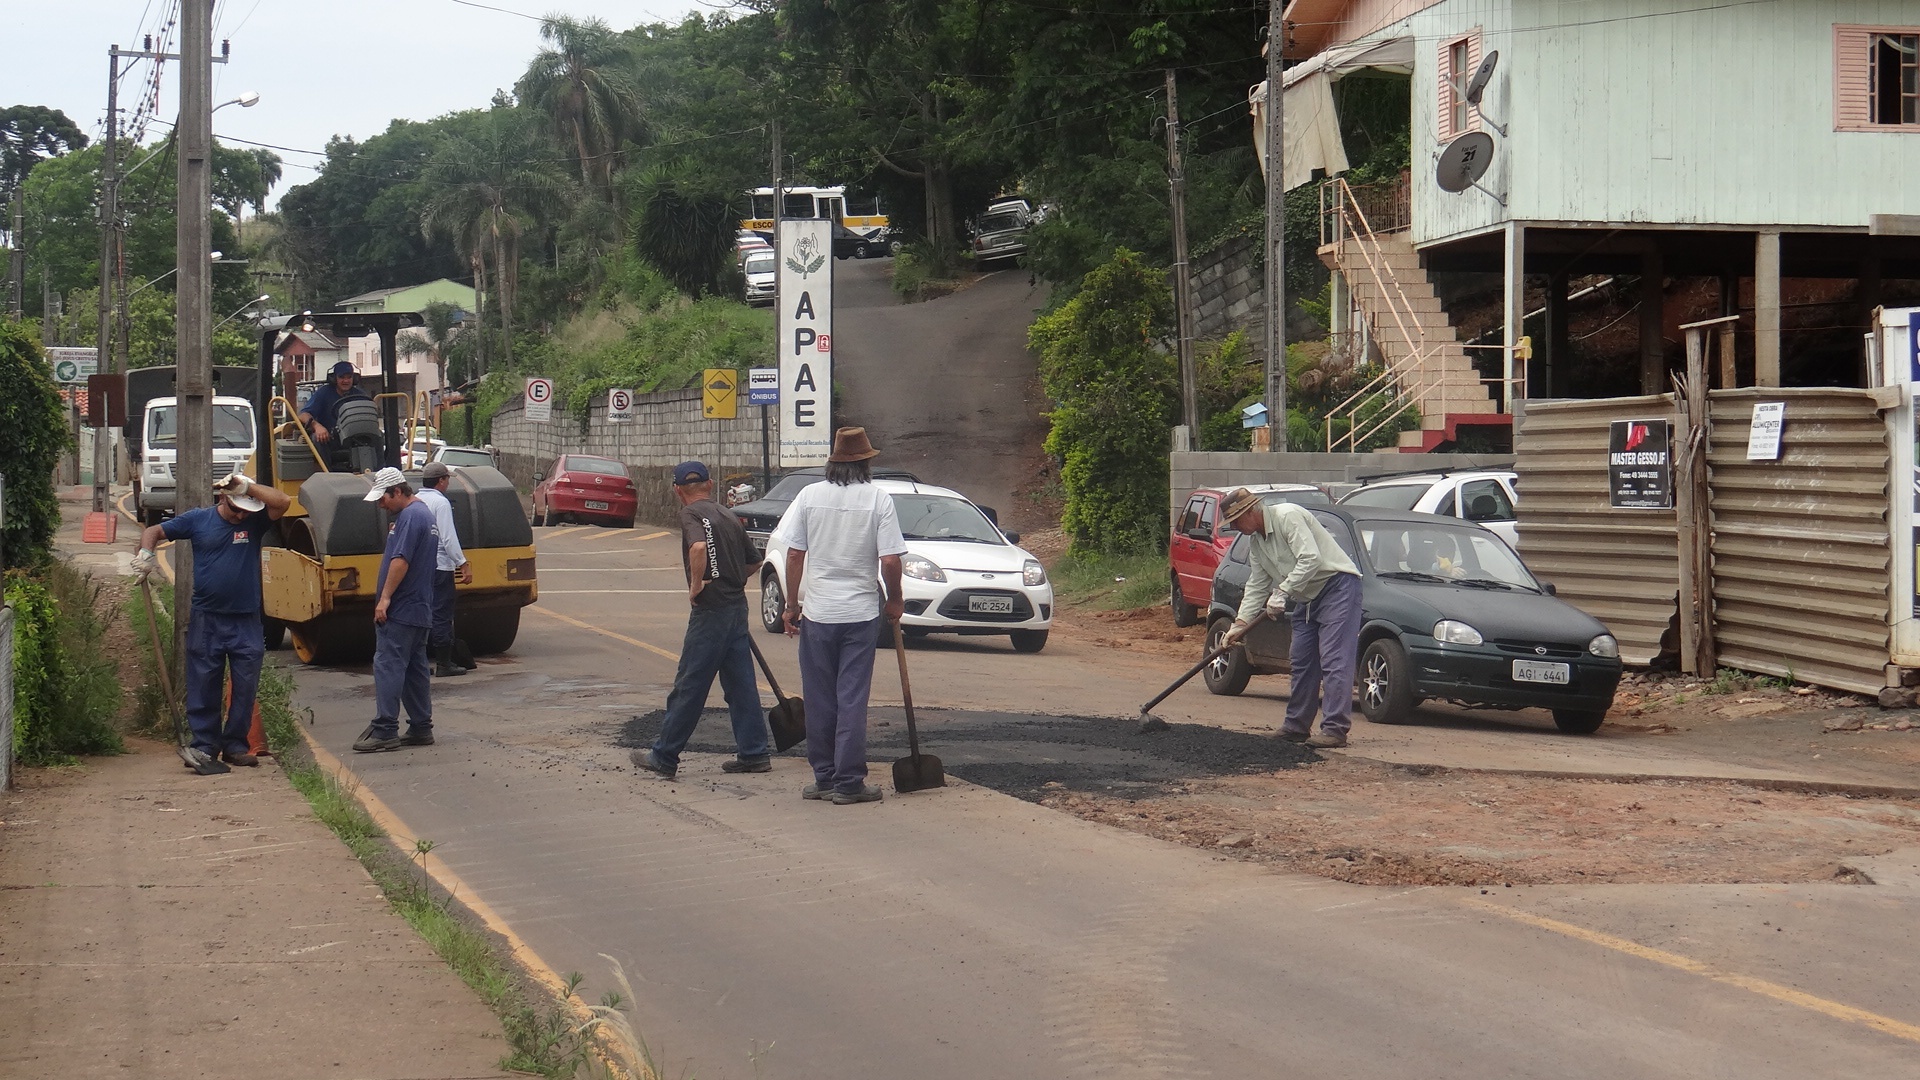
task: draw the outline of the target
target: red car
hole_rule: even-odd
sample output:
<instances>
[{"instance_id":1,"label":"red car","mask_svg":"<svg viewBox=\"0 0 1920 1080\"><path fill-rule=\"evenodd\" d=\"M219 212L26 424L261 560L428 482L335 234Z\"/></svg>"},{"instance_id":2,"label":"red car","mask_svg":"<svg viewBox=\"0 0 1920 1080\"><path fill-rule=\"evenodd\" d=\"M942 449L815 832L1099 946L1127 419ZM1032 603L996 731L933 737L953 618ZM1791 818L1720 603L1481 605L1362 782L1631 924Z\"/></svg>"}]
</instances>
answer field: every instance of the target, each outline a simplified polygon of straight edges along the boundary
<instances>
[{"instance_id":1,"label":"red car","mask_svg":"<svg viewBox=\"0 0 1920 1080\"><path fill-rule=\"evenodd\" d=\"M635 523L637 496L625 466L620 462L606 458L567 453L558 457L547 472L534 473L535 486L532 495L533 524L553 526L563 518L577 522L594 522L630 529Z\"/></svg>"},{"instance_id":2,"label":"red car","mask_svg":"<svg viewBox=\"0 0 1920 1080\"><path fill-rule=\"evenodd\" d=\"M1203 488L1192 491L1172 532L1169 547L1172 610L1177 627L1195 626L1209 609L1214 574L1220 561L1239 533L1219 517L1219 504L1227 493L1227 489ZM1307 505L1332 505L1332 499L1320 488L1307 484L1285 483L1247 486L1249 491L1263 497L1263 503L1291 502Z\"/></svg>"}]
</instances>

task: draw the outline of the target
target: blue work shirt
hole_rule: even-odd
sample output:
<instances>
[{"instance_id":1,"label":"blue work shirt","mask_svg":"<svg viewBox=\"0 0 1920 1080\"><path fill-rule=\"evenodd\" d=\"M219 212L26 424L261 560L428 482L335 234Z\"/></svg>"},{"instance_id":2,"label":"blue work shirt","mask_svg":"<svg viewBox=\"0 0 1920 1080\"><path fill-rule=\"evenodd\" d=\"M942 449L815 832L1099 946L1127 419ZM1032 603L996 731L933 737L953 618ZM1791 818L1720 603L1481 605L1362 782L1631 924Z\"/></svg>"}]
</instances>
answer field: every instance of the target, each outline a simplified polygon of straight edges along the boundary
<instances>
[{"instance_id":1,"label":"blue work shirt","mask_svg":"<svg viewBox=\"0 0 1920 1080\"><path fill-rule=\"evenodd\" d=\"M264 535L272 520L266 511L250 513L237 525L222 517L216 506L192 509L162 523L163 536L175 541L184 540L192 543L194 585L192 599L193 609L216 613L249 615L261 612L260 554Z\"/></svg>"},{"instance_id":2,"label":"blue work shirt","mask_svg":"<svg viewBox=\"0 0 1920 1080\"><path fill-rule=\"evenodd\" d=\"M338 392L332 380L313 391L301 411L309 415L314 421L328 429L330 435L334 427L339 402L351 398L369 398L368 393L356 383L343 395Z\"/></svg>"},{"instance_id":3,"label":"blue work shirt","mask_svg":"<svg viewBox=\"0 0 1920 1080\"><path fill-rule=\"evenodd\" d=\"M378 576L376 598L384 593L390 562L396 558L405 559L407 572L389 599L388 620L404 625L431 628L433 609L432 587L439 540L433 513L425 503L416 497L391 521Z\"/></svg>"}]
</instances>

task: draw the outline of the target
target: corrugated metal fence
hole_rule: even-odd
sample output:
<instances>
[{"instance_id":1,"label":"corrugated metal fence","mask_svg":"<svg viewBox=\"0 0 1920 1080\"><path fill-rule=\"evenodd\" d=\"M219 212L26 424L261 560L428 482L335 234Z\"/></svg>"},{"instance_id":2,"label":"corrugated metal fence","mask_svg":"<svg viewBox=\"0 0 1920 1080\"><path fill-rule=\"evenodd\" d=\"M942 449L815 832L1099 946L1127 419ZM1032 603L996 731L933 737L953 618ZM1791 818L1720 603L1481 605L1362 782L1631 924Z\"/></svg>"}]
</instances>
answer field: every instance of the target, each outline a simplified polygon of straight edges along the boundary
<instances>
[{"instance_id":1,"label":"corrugated metal fence","mask_svg":"<svg viewBox=\"0 0 1920 1080\"><path fill-rule=\"evenodd\" d=\"M1742 388L1709 394L1711 433L1708 449L1714 638L1722 665L1870 694L1886 685L1892 564L1889 503L1890 447L1884 411L1896 403L1890 391L1817 388ZM1607 457L1611 421L1673 417L1673 398L1661 396L1529 404L1516 435L1520 546L1527 563L1565 599L1605 622L1620 641L1622 656L1631 664L1647 664L1677 647L1678 541L1674 512L1615 509L1609 505ZM1775 462L1746 460L1752 406L1760 402L1786 403L1780 458Z\"/></svg>"}]
</instances>

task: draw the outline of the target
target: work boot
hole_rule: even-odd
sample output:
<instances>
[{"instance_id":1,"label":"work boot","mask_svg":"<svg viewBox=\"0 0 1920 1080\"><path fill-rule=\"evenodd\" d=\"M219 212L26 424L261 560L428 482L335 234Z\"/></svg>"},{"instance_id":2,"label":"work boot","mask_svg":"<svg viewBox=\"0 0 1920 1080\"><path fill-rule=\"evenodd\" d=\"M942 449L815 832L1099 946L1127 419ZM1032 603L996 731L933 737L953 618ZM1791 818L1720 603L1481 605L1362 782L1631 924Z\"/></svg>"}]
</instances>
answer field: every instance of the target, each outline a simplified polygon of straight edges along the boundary
<instances>
[{"instance_id":1,"label":"work boot","mask_svg":"<svg viewBox=\"0 0 1920 1080\"><path fill-rule=\"evenodd\" d=\"M452 656L452 645L438 646L435 651L435 663L432 673L433 677L444 677L463 676L467 673L466 669L453 661Z\"/></svg>"},{"instance_id":2,"label":"work boot","mask_svg":"<svg viewBox=\"0 0 1920 1080\"><path fill-rule=\"evenodd\" d=\"M434 738L431 728L425 728L415 727L410 725L405 734L401 736L400 742L407 746L429 746L434 744Z\"/></svg>"},{"instance_id":3,"label":"work boot","mask_svg":"<svg viewBox=\"0 0 1920 1080\"><path fill-rule=\"evenodd\" d=\"M667 779L674 779L678 767L669 767L659 760L651 749L643 750L635 750L630 753L630 761L636 768L653 773Z\"/></svg>"},{"instance_id":4,"label":"work boot","mask_svg":"<svg viewBox=\"0 0 1920 1080\"><path fill-rule=\"evenodd\" d=\"M405 745L397 733L381 736L375 727L369 726L352 745L353 751L367 753L395 750Z\"/></svg>"},{"instance_id":5,"label":"work boot","mask_svg":"<svg viewBox=\"0 0 1920 1080\"><path fill-rule=\"evenodd\" d=\"M724 773L765 773L771 771L771 765L770 758L765 756L756 758L736 758L723 762L721 766Z\"/></svg>"},{"instance_id":6,"label":"work boot","mask_svg":"<svg viewBox=\"0 0 1920 1080\"><path fill-rule=\"evenodd\" d=\"M247 751L234 751L228 750L223 755L223 760L230 765L250 767L257 766L259 762L257 756Z\"/></svg>"},{"instance_id":7,"label":"work boot","mask_svg":"<svg viewBox=\"0 0 1920 1080\"><path fill-rule=\"evenodd\" d=\"M1304 743L1310 740L1310 731L1293 731L1283 728L1278 731L1277 736L1280 740L1295 743Z\"/></svg>"},{"instance_id":8,"label":"work boot","mask_svg":"<svg viewBox=\"0 0 1920 1080\"><path fill-rule=\"evenodd\" d=\"M1328 733L1323 730L1321 733L1313 735L1306 740L1307 745L1316 748L1340 748L1348 745L1348 739L1346 733Z\"/></svg>"},{"instance_id":9,"label":"work boot","mask_svg":"<svg viewBox=\"0 0 1920 1080\"><path fill-rule=\"evenodd\" d=\"M817 782L807 784L802 790L802 798L806 800L828 801L832 799L835 793L833 787Z\"/></svg>"},{"instance_id":10,"label":"work boot","mask_svg":"<svg viewBox=\"0 0 1920 1080\"><path fill-rule=\"evenodd\" d=\"M846 791L835 791L832 797L832 802L836 805L848 805L857 803L876 802L881 800L883 796L882 790L875 786L863 785L859 790L850 792Z\"/></svg>"}]
</instances>

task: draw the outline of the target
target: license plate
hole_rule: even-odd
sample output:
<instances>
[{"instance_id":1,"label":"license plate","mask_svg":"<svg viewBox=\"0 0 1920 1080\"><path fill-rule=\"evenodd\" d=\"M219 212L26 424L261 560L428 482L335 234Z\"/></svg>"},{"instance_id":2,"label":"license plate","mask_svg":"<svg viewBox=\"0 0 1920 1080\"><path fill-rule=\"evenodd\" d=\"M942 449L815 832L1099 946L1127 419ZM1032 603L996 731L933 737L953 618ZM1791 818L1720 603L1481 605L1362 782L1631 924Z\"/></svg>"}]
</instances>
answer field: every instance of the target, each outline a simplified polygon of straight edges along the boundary
<instances>
[{"instance_id":1,"label":"license plate","mask_svg":"<svg viewBox=\"0 0 1920 1080\"><path fill-rule=\"evenodd\" d=\"M1011 614L1014 610L1012 598L1001 596L970 596L968 602L969 613L998 614Z\"/></svg>"},{"instance_id":2,"label":"license plate","mask_svg":"<svg viewBox=\"0 0 1920 1080\"><path fill-rule=\"evenodd\" d=\"M1557 663L1520 660L1512 660L1512 679L1517 682L1523 682L1565 685L1570 683L1570 665L1566 663Z\"/></svg>"},{"instance_id":3,"label":"license plate","mask_svg":"<svg viewBox=\"0 0 1920 1080\"><path fill-rule=\"evenodd\" d=\"M605 511L609 509L609 503L601 501L593 501L589 500L584 503L586 509L591 510Z\"/></svg>"}]
</instances>

